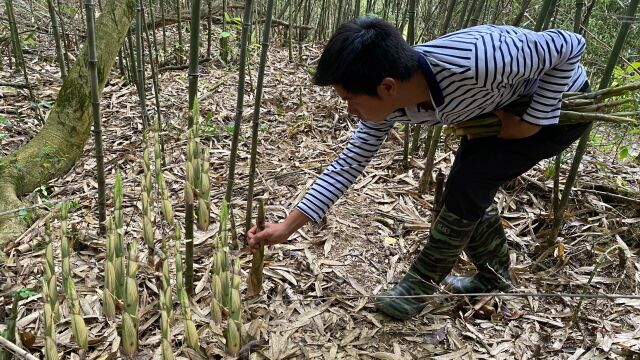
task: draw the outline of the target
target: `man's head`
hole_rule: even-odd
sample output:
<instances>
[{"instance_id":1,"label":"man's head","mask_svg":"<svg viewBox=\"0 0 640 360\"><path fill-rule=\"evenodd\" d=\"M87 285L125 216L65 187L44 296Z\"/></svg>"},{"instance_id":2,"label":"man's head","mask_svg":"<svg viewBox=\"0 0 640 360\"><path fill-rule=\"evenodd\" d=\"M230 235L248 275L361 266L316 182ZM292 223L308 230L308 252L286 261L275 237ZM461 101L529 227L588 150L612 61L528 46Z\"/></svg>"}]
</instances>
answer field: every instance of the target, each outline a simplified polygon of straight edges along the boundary
<instances>
[{"instance_id":1,"label":"man's head","mask_svg":"<svg viewBox=\"0 0 640 360\"><path fill-rule=\"evenodd\" d=\"M381 120L397 108L391 98L396 95L398 82L409 80L418 68L418 55L406 42L398 30L381 19L368 16L363 16L341 25L328 42L320 58L314 78L315 84L322 86L333 85L341 97L349 102L349 112L368 120Z\"/></svg>"}]
</instances>

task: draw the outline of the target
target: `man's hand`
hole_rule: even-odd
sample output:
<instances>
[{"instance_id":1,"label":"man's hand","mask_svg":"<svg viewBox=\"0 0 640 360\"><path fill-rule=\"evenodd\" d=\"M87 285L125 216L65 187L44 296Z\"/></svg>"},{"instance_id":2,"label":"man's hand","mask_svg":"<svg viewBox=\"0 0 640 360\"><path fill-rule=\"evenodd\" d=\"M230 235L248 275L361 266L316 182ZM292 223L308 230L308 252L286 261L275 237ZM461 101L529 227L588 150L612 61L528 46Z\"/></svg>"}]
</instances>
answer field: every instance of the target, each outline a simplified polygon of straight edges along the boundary
<instances>
[{"instance_id":1,"label":"man's hand","mask_svg":"<svg viewBox=\"0 0 640 360\"><path fill-rule=\"evenodd\" d=\"M519 117L506 112L501 109L494 110L494 112L501 121L502 125L498 137L504 139L519 139L531 136L537 133L541 128L541 126L532 124L524 121Z\"/></svg>"},{"instance_id":2,"label":"man's hand","mask_svg":"<svg viewBox=\"0 0 640 360\"><path fill-rule=\"evenodd\" d=\"M250 249L253 252L263 240L266 245L272 245L285 242L289 237L310 220L304 213L295 208L284 221L280 223L266 223L263 230L256 234L257 226L253 226L247 233L248 242Z\"/></svg>"},{"instance_id":3,"label":"man's hand","mask_svg":"<svg viewBox=\"0 0 640 360\"><path fill-rule=\"evenodd\" d=\"M249 231L247 235L249 245L252 250L258 247L262 240L267 245L272 245L285 242L294 231L291 231L285 222L281 223L266 223L264 229L257 234L256 235L257 226L253 226Z\"/></svg>"}]
</instances>

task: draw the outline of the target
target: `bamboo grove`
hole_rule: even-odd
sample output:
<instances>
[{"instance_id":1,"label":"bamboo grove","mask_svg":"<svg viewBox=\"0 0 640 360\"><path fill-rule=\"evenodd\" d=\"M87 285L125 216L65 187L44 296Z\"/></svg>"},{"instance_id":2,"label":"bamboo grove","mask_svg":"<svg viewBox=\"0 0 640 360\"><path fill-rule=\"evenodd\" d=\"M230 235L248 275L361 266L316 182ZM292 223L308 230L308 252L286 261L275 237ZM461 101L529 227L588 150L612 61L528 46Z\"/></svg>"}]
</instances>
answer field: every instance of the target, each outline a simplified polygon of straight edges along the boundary
<instances>
[{"instance_id":1,"label":"bamboo grove","mask_svg":"<svg viewBox=\"0 0 640 360\"><path fill-rule=\"evenodd\" d=\"M254 196L257 163L262 93L269 46L288 46L291 66L303 66L303 43L325 41L342 22L362 14L375 14L402 28L410 44L419 43L451 31L483 23L505 23L533 28L566 27L586 34L596 1L577 2L577 7L568 1L456 0L401 1L381 0L320 0L246 1L239 5L227 1L113 0L83 0L84 12L69 10L80 5L48 0L42 4L55 42L55 59L63 85L87 79L89 101L95 147L99 233L104 242L102 287L98 291L102 299L102 315L118 328L121 355L135 359L139 349L141 271L151 272L157 292L155 307L160 339L158 349L163 359L173 359L180 345L196 352L203 352L202 332L194 320L199 276L194 267L194 244L200 235L216 230L206 257L211 258L205 281L211 295L206 298L210 327L222 331L227 354L237 355L246 342L242 335L246 320L241 290L242 274L233 205L245 215L240 231L245 233L252 225L255 206L259 231L264 225L265 205L270 200ZM57 325L68 319L72 329L72 338L78 349L88 350L90 341L81 306L82 293L77 292L72 266L75 249L68 223L70 204L62 201L53 216L59 226L56 232L48 221L45 228L46 245L42 260L42 352L47 360L62 358L57 345ZM111 68L104 63L114 63L116 73L136 88L140 113L139 125L145 135L140 151L142 170L136 186L127 188L119 171L111 189L105 181L102 123L100 107L101 93ZM236 102L226 188L219 204L214 204L209 170L212 154L202 140L200 126L202 119L198 103L199 68L216 62L238 73ZM596 91L589 94L565 94L561 122L588 121L630 124L639 113L617 109L633 100L619 98L639 90L640 85L609 87L618 58L626 56L623 48L637 46L640 36L630 37L630 24L624 21L610 37L616 39ZM477 137L495 134L500 127L497 118L488 115L448 129L438 126L424 129L406 126L403 130L403 165L408 168L412 157L424 163L419 189L422 194L430 191L437 148L455 136ZM167 165L164 138L169 126L163 113L159 73L170 70L183 71L188 81L188 102L184 105L181 139L183 178L167 180L165 172ZM235 189L236 160L245 103L247 69L252 45L258 43L260 52L251 128L248 186ZM547 246L556 248L568 197L589 138L587 133L579 143L564 190L556 186L552 207L553 227ZM25 86L30 87L29 65L25 60L19 26L26 27L15 17L16 0L4 0L11 53L8 66L21 73ZM95 17L103 8L124 13L126 27L117 37L120 45L105 59L100 26ZM246 298L258 297L262 291L265 246L261 244L247 267ZM86 44L85 70L73 70L72 51ZM174 181L181 184L182 204L171 202ZM637 13L638 0L630 0L623 10L627 18ZM35 189L12 189L14 199ZM529 103L523 98L513 111L517 114ZM131 226L142 230L140 240L130 234ZM153 92L153 106L147 106L147 90ZM247 203L238 206L237 193L242 192ZM11 313L18 314L18 300L13 300ZM14 342L15 328L9 328L8 340ZM68 156L67 168L80 153ZM442 188L442 176L437 176L436 189ZM127 192L136 203L125 202ZM17 207L17 199L5 210ZM5 182L0 166L0 185ZM182 329L175 340L176 328ZM556 179L560 168L556 161Z\"/></svg>"}]
</instances>

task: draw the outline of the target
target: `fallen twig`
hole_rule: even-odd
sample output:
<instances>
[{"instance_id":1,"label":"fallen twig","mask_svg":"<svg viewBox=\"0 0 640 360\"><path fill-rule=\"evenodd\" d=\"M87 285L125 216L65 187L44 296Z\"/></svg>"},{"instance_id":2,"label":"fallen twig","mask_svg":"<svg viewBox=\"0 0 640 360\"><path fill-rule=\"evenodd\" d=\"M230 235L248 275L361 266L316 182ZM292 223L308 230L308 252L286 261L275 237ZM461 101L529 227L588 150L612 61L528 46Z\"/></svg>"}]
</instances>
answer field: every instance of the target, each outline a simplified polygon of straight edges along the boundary
<instances>
[{"instance_id":1,"label":"fallen twig","mask_svg":"<svg viewBox=\"0 0 640 360\"><path fill-rule=\"evenodd\" d=\"M12 353L17 357L21 359L32 360L38 360L38 359L25 350L14 344L5 339L4 337L0 336L0 347L2 347L8 350Z\"/></svg>"}]
</instances>

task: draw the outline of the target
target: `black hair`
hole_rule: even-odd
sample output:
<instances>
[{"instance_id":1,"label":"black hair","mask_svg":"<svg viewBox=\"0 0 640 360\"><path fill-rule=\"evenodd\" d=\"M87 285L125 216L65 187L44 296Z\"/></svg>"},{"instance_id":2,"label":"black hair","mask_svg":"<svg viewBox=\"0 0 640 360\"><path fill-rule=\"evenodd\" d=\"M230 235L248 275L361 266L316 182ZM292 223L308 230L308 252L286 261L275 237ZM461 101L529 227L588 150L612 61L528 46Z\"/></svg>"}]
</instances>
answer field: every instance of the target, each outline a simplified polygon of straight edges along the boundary
<instances>
[{"instance_id":1,"label":"black hair","mask_svg":"<svg viewBox=\"0 0 640 360\"><path fill-rule=\"evenodd\" d=\"M385 77L389 77L399 80L408 80L418 68L418 55L406 41L395 27L379 18L371 16L362 16L341 25L332 36L322 53L313 79L315 84L320 86L339 85L351 93L378 96L377 87Z\"/></svg>"}]
</instances>

